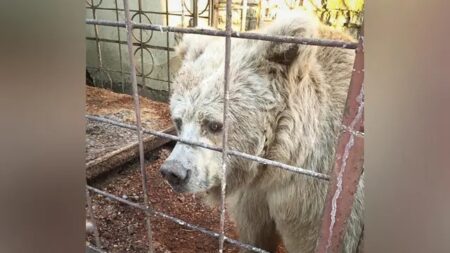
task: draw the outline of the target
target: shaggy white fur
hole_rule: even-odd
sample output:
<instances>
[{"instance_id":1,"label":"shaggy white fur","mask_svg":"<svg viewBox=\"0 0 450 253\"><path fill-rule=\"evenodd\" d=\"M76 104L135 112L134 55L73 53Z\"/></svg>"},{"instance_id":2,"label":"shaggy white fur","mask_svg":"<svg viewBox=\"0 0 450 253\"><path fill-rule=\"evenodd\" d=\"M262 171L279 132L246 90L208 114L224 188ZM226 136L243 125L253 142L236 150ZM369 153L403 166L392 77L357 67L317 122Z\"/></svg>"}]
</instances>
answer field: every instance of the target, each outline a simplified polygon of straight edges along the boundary
<instances>
[{"instance_id":1,"label":"shaggy white fur","mask_svg":"<svg viewBox=\"0 0 450 253\"><path fill-rule=\"evenodd\" d=\"M229 144L231 148L259 156L323 173L329 173L333 165L335 147L353 67L354 51L337 48L275 43L266 41L232 39L230 79ZM241 241L273 252L281 239L288 251L306 253L315 251L327 188L327 182L235 157L230 157L227 179L227 206L238 226ZM179 136L193 140L221 146L221 131L211 131L211 124L220 124L222 120L224 69L224 38L195 35L185 35L178 48L183 64L176 79L170 105L173 118L177 121ZM213 202L220 200L221 164L221 153L178 143L168 160L179 162L184 168L192 172L182 191L191 192L204 192L209 200ZM276 22L262 32L267 34L296 36L310 38L323 38L353 41L350 36L325 26L306 13L297 13ZM362 228L363 198L363 179L361 179L346 233L343 252L355 253Z\"/></svg>"}]
</instances>

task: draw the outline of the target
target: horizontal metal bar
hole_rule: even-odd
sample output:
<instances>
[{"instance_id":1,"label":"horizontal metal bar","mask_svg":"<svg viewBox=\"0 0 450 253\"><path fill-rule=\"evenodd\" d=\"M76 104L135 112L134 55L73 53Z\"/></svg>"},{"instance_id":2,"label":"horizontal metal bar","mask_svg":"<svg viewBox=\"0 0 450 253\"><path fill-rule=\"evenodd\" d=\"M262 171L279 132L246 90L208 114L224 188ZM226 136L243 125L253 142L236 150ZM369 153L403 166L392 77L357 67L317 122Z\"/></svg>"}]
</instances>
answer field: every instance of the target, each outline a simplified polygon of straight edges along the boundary
<instances>
[{"instance_id":1,"label":"horizontal metal bar","mask_svg":"<svg viewBox=\"0 0 450 253\"><path fill-rule=\"evenodd\" d=\"M329 40L321 39L303 38L291 36L281 36L269 35L251 32L232 32L230 37L236 38L258 40L270 41L284 43L293 43L298 44L331 47L339 47L349 49L356 49L358 44L341 41ZM133 23L133 27L141 29L158 31L165 32L172 32L196 34L200 34L214 36L226 37L226 31L198 28L186 28L149 24ZM125 22L121 21L98 20L92 19L86 19L86 24L119 27L125 27Z\"/></svg>"},{"instance_id":2,"label":"horizontal metal bar","mask_svg":"<svg viewBox=\"0 0 450 253\"><path fill-rule=\"evenodd\" d=\"M285 164L280 162L274 161L256 156L248 154L238 151L230 149L228 150L228 154L254 161L263 164L276 167L292 172L305 175L324 180L330 180L328 175L309 170ZM162 138L166 138L186 144L190 145L197 146L219 152L222 152L222 148L221 148L198 142L190 141L189 140L172 135L152 130L146 129L142 129L143 133L154 135ZM89 115L86 115L86 118L97 121L107 123L132 130L136 130L136 127L133 125L123 123L109 119L101 117Z\"/></svg>"},{"instance_id":3,"label":"horizontal metal bar","mask_svg":"<svg viewBox=\"0 0 450 253\"><path fill-rule=\"evenodd\" d=\"M180 18L183 14L181 12L181 10L178 14L176 11L167 13L166 12L162 12L143 10L130 10L130 12L138 12L148 14L164 15L175 16L180 16ZM124 9L122 8L114 8L102 7L98 7L86 6L86 9L104 10L113 11L124 11ZM207 19L210 17L206 15L199 15L198 17L200 18ZM186 15L185 13L185 17L192 17L195 15L189 15L191 14Z\"/></svg>"},{"instance_id":4,"label":"horizontal metal bar","mask_svg":"<svg viewBox=\"0 0 450 253\"><path fill-rule=\"evenodd\" d=\"M115 70L103 67L96 67L86 66L86 68L91 69L103 71L110 72L120 73L130 75L132 74L129 72L117 70ZM156 81L174 83L171 81L169 81L161 79L150 77L144 77L147 79ZM156 89L149 87L145 87L155 91L165 91L167 90L161 89ZM141 76L143 75L139 75L137 76ZM140 84L139 84L139 85L143 86Z\"/></svg>"},{"instance_id":5,"label":"horizontal metal bar","mask_svg":"<svg viewBox=\"0 0 450 253\"><path fill-rule=\"evenodd\" d=\"M150 45L143 43L138 43L136 42L132 44L134 46L146 48L162 50L167 51L175 51L175 49L171 47L166 47L160 46ZM102 38L88 37L85 38L88 40L112 43L122 44L126 45L127 43L127 41L117 40Z\"/></svg>"},{"instance_id":6,"label":"horizontal metal bar","mask_svg":"<svg viewBox=\"0 0 450 253\"><path fill-rule=\"evenodd\" d=\"M176 223L178 224L203 233L215 238L219 238L220 234L199 226L198 225L194 225L180 219L171 216L159 211L149 209L139 204L119 197L104 191L98 189L91 186L87 185L87 189L91 191L106 197L113 200L120 202L127 205L145 212L152 215L156 215ZM243 243L239 241L229 238L225 236L225 241L238 246L245 249L260 253L270 253L266 251L248 244Z\"/></svg>"},{"instance_id":7,"label":"horizontal metal bar","mask_svg":"<svg viewBox=\"0 0 450 253\"><path fill-rule=\"evenodd\" d=\"M89 243L89 244L86 245L86 253L105 253L107 252L100 249L99 248L94 246Z\"/></svg>"},{"instance_id":8,"label":"horizontal metal bar","mask_svg":"<svg viewBox=\"0 0 450 253\"><path fill-rule=\"evenodd\" d=\"M347 126L343 125L341 125L341 129L344 131L348 132L353 135L357 137L365 138L363 137L365 137L365 133L363 132L354 130Z\"/></svg>"}]
</instances>

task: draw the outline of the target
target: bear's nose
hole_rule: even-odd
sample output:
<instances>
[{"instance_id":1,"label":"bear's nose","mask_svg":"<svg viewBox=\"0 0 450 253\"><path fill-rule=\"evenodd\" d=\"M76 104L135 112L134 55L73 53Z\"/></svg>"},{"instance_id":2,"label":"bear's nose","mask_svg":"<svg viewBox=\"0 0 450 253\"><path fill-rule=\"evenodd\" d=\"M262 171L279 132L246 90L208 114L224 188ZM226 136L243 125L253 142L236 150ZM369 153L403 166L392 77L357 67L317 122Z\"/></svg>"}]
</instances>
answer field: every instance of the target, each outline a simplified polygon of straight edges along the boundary
<instances>
[{"instance_id":1,"label":"bear's nose","mask_svg":"<svg viewBox=\"0 0 450 253\"><path fill-rule=\"evenodd\" d=\"M190 174L188 169L184 168L184 167L181 163L174 160L169 160L164 163L160 168L160 172L165 179L173 186L180 186L188 181Z\"/></svg>"}]
</instances>

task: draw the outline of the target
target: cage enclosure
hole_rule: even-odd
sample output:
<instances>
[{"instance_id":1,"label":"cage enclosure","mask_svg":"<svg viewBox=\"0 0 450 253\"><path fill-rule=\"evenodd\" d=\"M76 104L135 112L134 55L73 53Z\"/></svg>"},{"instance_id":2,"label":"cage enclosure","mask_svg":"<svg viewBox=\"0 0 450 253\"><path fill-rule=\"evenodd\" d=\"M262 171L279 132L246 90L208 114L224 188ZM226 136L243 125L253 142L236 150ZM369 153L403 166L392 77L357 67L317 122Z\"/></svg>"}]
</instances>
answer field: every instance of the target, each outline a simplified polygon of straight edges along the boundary
<instances>
[{"instance_id":1,"label":"cage enclosure","mask_svg":"<svg viewBox=\"0 0 450 253\"><path fill-rule=\"evenodd\" d=\"M87 252L215 252L220 248L220 252L237 252L242 248L255 252L268 252L239 241L235 225L223 211L223 207L212 208L204 205L195 195L176 195L159 173L159 168L170 153L176 141L233 155L315 178L328 181L330 185L326 203L331 203L331 191L336 192L338 169L327 175L306 171L301 168L227 149L226 144L222 147L214 147L178 138L170 116L168 103L172 90L172 82L181 65L181 59L175 54L175 49L183 33L200 33L222 31L218 35L228 40L232 37L283 42L283 38L264 37L250 31L267 26L285 11L300 8L316 14L323 23L348 31L356 38L360 38L359 43L345 43L338 41L304 41L300 38L285 40L290 43L337 47L362 51L361 31L363 14L363 1L283 0L113 0L86 0L86 129L87 223ZM349 115L344 116L343 129L347 131L341 135L337 149L342 158L345 142L360 147L363 137L359 127L362 121L358 108L363 108L363 102L356 104L347 103ZM363 76L362 53L355 61L355 69L349 94L349 100L363 93L359 79ZM329 236L332 247L339 247L339 239L325 233L320 238ZM334 214L346 220L348 210L343 207ZM359 178L360 169L345 178ZM344 200L353 199L353 194L344 191ZM338 223L335 235L342 235L342 225ZM283 246L279 246L277 253L287 252ZM318 252L325 252L319 247L325 243L320 239ZM360 150L349 157L362 155ZM349 166L358 166L351 160ZM226 19L231 14L232 20Z\"/></svg>"}]
</instances>

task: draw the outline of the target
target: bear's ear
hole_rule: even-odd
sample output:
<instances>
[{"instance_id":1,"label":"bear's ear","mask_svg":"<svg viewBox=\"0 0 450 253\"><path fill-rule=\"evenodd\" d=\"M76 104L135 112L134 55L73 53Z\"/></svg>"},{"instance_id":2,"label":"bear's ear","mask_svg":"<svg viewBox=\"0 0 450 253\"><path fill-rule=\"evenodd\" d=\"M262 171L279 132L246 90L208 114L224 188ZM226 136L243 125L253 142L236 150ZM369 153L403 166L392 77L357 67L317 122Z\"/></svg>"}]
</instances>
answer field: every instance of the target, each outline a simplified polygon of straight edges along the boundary
<instances>
[{"instance_id":1,"label":"bear's ear","mask_svg":"<svg viewBox=\"0 0 450 253\"><path fill-rule=\"evenodd\" d=\"M303 11L297 11L286 14L283 18L278 19L265 30L261 31L269 35L284 36L289 36L303 38L317 38L318 36L319 27L320 23L317 18L310 14ZM309 63L315 55L316 51L316 46L289 43L269 42L263 42L262 45L261 52L265 52L265 57L268 61L290 67L294 62Z\"/></svg>"},{"instance_id":2,"label":"bear's ear","mask_svg":"<svg viewBox=\"0 0 450 253\"><path fill-rule=\"evenodd\" d=\"M208 45L214 38L213 36L200 35L196 34L175 34L175 40L177 44L175 50L177 54L182 60L187 61L193 61L197 59L202 53L203 55L204 50Z\"/></svg>"}]
</instances>

